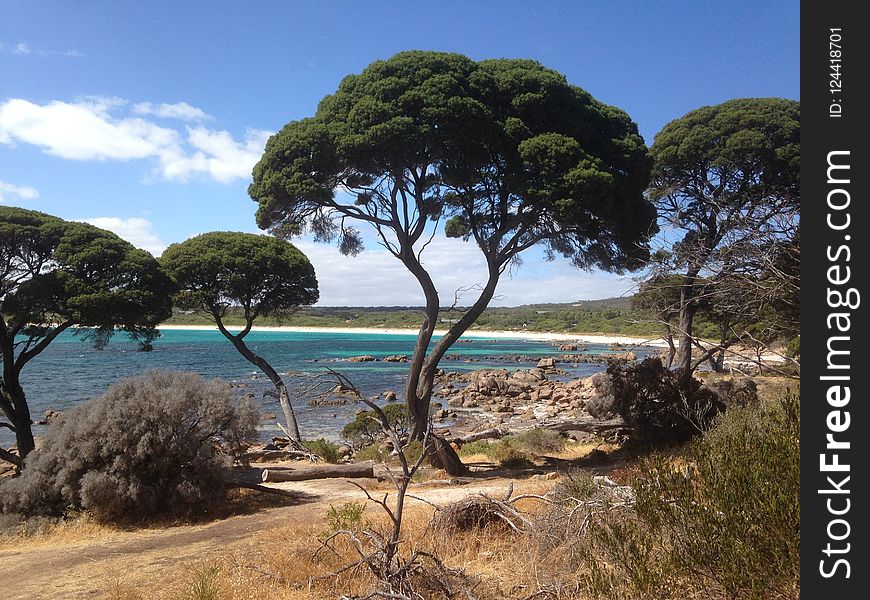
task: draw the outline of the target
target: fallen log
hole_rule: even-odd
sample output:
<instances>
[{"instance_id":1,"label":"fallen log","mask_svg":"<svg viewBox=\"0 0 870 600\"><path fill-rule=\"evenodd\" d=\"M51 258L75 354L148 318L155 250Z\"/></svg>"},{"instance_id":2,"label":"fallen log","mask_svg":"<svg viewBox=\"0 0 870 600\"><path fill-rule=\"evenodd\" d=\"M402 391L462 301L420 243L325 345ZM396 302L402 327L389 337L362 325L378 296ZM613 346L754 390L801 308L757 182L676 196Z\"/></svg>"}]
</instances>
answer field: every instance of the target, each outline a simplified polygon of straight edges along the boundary
<instances>
[{"instance_id":1,"label":"fallen log","mask_svg":"<svg viewBox=\"0 0 870 600\"><path fill-rule=\"evenodd\" d=\"M337 464L321 464L303 467L293 468L284 467L264 469L261 476L263 482L280 482L299 481L328 478L374 478L373 460L359 463Z\"/></svg>"}]
</instances>

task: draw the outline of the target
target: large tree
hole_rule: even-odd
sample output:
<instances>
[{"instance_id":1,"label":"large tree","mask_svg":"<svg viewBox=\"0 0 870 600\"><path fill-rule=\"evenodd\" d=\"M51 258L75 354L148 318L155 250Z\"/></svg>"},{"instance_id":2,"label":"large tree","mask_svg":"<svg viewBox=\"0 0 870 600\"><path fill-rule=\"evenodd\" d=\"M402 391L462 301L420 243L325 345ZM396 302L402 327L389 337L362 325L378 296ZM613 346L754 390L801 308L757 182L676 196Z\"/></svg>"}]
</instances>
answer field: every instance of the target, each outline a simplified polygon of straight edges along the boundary
<instances>
[{"instance_id":1,"label":"large tree","mask_svg":"<svg viewBox=\"0 0 870 600\"><path fill-rule=\"evenodd\" d=\"M458 54L412 51L370 64L361 74L346 76L335 93L322 99L314 117L290 122L268 141L263 157L255 167L249 194L259 205L257 224L281 236L311 231L319 241L338 240L340 251L351 255L360 251L363 242L355 223L372 225L381 244L409 270L423 289L425 308L404 391L415 439L422 439L428 423L430 400L438 364L448 349L475 321L491 300L501 275L525 249L541 244L549 256L562 255L580 267L597 267L616 272L640 266L647 255L647 241L656 228L654 207L642 196L648 182L649 162L646 148L634 122L623 111L594 99L589 93L568 83L564 76L533 61L500 59L476 62ZM442 337L430 347L442 302L421 255L427 243L442 227L447 236L473 240L485 260L487 274L476 299ZM448 471L462 469L454 454L445 451Z\"/></svg>"},{"instance_id":2,"label":"large tree","mask_svg":"<svg viewBox=\"0 0 870 600\"><path fill-rule=\"evenodd\" d=\"M156 335L155 325L171 315L170 283L150 254L133 246L112 233L84 223L66 221L43 213L11 207L0 207L0 348L2 352L3 372L0 381L0 405L8 421L0 424L15 432L18 455L0 448L0 457L20 466L23 459L34 447L30 409L20 379L23 368L44 350L62 332L71 329L102 347L117 328L125 331L146 344Z\"/></svg>"},{"instance_id":3,"label":"large tree","mask_svg":"<svg viewBox=\"0 0 870 600\"><path fill-rule=\"evenodd\" d=\"M693 320L700 306L697 282L703 277L720 299L738 300L749 283L763 278L763 258L795 236L799 221L800 107L798 102L779 98L734 99L718 105L699 108L666 125L656 136L651 152L654 163L649 195L656 205L664 227L671 230L673 267L681 276L678 331L679 347L675 363L688 378L692 372ZM759 310L761 297L751 302L727 307L734 314Z\"/></svg>"},{"instance_id":4,"label":"large tree","mask_svg":"<svg viewBox=\"0 0 870 600\"><path fill-rule=\"evenodd\" d=\"M177 286L175 301L179 307L196 310L214 320L219 330L244 358L262 370L274 386L288 425L287 432L294 441L301 441L298 424L282 378L267 360L252 351L244 341L259 316L288 314L301 305L314 304L319 297L314 268L304 254L288 242L268 236L234 232L213 232L200 235L170 246L161 256L160 262ZM241 308L245 324L241 330L234 333L228 330L224 322L228 309Z\"/></svg>"}]
</instances>

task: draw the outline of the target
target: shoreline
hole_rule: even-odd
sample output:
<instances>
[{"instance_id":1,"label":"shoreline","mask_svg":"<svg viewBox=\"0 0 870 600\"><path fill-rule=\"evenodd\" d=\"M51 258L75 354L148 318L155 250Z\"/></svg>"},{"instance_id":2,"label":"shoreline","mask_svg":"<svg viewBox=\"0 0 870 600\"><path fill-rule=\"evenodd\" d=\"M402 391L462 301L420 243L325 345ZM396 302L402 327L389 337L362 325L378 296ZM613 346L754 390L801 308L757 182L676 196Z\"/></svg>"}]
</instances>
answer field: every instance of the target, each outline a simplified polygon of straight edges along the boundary
<instances>
[{"instance_id":1,"label":"shoreline","mask_svg":"<svg viewBox=\"0 0 870 600\"><path fill-rule=\"evenodd\" d=\"M468 330L461 337L467 339L516 339L540 341L557 341L600 344L609 344L666 347L666 343L660 338L653 338L597 334L575 334L548 332L518 331L494 331ZM251 331L260 332L301 333L371 334L380 335L402 335L417 336L417 329L385 328L320 327L284 326L254 326ZM217 326L199 325L159 325L156 329L170 331L218 331ZM242 330L242 326L227 326L227 330L236 331ZM445 334L446 330L436 329L433 335L438 336Z\"/></svg>"}]
</instances>

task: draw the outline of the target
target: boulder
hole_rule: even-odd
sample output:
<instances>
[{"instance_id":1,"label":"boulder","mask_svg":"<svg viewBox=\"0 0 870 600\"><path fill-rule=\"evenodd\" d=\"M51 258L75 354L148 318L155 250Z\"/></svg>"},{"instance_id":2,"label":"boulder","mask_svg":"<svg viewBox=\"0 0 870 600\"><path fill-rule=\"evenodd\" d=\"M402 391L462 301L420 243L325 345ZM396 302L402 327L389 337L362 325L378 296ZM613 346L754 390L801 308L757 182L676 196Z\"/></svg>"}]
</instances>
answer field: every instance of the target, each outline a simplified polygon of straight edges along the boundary
<instances>
[{"instance_id":1,"label":"boulder","mask_svg":"<svg viewBox=\"0 0 870 600\"><path fill-rule=\"evenodd\" d=\"M348 362L356 363L357 362L368 362L376 360L374 356L368 355L362 355L358 356L354 356L347 359Z\"/></svg>"},{"instance_id":2,"label":"boulder","mask_svg":"<svg viewBox=\"0 0 870 600\"><path fill-rule=\"evenodd\" d=\"M609 376L606 373L603 372L592 375L584 380L585 396L585 409L594 417L603 419L613 417L618 414L619 408L616 398L614 396L612 383Z\"/></svg>"},{"instance_id":3,"label":"boulder","mask_svg":"<svg viewBox=\"0 0 870 600\"><path fill-rule=\"evenodd\" d=\"M555 369L555 360L552 358L541 358L538 362L536 366L540 369Z\"/></svg>"},{"instance_id":4,"label":"boulder","mask_svg":"<svg viewBox=\"0 0 870 600\"><path fill-rule=\"evenodd\" d=\"M384 399L389 402L392 402L397 401L397 395L394 391L390 390L384 393Z\"/></svg>"},{"instance_id":5,"label":"boulder","mask_svg":"<svg viewBox=\"0 0 870 600\"><path fill-rule=\"evenodd\" d=\"M383 358L383 362L388 362L401 363L408 362L408 359L407 355L391 355Z\"/></svg>"}]
</instances>

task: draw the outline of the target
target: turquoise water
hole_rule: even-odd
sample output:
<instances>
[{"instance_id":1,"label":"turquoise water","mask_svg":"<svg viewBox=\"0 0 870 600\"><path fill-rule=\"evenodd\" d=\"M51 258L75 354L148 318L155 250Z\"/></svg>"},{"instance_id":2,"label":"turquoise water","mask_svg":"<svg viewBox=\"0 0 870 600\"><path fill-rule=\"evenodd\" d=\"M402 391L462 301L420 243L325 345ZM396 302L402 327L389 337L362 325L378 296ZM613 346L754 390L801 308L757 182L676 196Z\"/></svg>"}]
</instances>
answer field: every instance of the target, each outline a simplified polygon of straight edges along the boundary
<instances>
[{"instance_id":1,"label":"turquoise water","mask_svg":"<svg viewBox=\"0 0 870 600\"><path fill-rule=\"evenodd\" d=\"M22 379L34 419L40 419L46 409L65 410L84 400L98 396L117 380L154 369L190 370L208 378L219 378L247 386L241 392L252 393L265 412L281 414L276 400L262 394L272 385L255 367L243 359L218 331L167 330L155 343L153 352L138 352L136 343L121 334L116 335L104 350L96 350L70 332L62 334L41 354L25 367ZM364 354L381 357L397 354L411 354L416 335L353 334L334 332L319 333L255 332L246 337L249 347L269 361L279 373L293 375L285 377L303 437L337 439L341 429L361 406L355 404L315 407L309 406L311 378L331 367L345 374L368 396L394 390L401 399L407 364L378 361L374 362L350 363L341 359ZM449 354L459 360L443 360L441 366L447 370L465 370L496 367L529 368L534 362L518 362L512 358L518 354L532 359L561 353L549 342L514 339L475 339L455 343ZM575 376L585 376L603 369L600 364L582 364L568 370ZM605 346L586 345L586 353L606 353L611 350ZM263 437L271 435L276 429L264 422ZM9 436L5 429L0 429L0 442L9 444Z\"/></svg>"}]
</instances>

